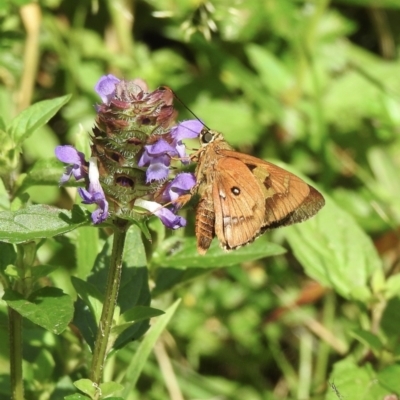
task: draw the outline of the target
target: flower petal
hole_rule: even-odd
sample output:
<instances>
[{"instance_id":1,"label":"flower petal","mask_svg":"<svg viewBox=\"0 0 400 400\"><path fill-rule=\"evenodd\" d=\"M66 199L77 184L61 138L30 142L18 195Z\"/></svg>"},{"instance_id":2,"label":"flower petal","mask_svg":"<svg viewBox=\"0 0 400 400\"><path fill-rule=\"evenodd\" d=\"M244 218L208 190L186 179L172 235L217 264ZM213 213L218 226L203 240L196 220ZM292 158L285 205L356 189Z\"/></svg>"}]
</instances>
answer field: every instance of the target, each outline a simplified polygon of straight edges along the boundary
<instances>
[{"instance_id":1,"label":"flower petal","mask_svg":"<svg viewBox=\"0 0 400 400\"><path fill-rule=\"evenodd\" d=\"M159 217L163 224L167 227L171 229L177 229L186 226L186 220L182 217L178 215L176 215L170 210L167 208L163 207L153 213Z\"/></svg>"},{"instance_id":2,"label":"flower petal","mask_svg":"<svg viewBox=\"0 0 400 400\"><path fill-rule=\"evenodd\" d=\"M186 226L186 221L183 217L175 215L172 211L164 207L160 204L156 202L142 199L137 199L135 202L135 206L140 207L146 209L155 215L158 216L165 226L171 229L177 229Z\"/></svg>"},{"instance_id":3,"label":"flower petal","mask_svg":"<svg viewBox=\"0 0 400 400\"><path fill-rule=\"evenodd\" d=\"M168 184L162 196L162 200L166 202L173 202L181 196L188 193L196 183L196 179L194 173L180 173Z\"/></svg>"},{"instance_id":4,"label":"flower petal","mask_svg":"<svg viewBox=\"0 0 400 400\"><path fill-rule=\"evenodd\" d=\"M168 176L169 171L169 167L167 166L163 163L159 162L160 163L152 163L148 168L146 171L146 182L148 183L152 181L153 180L163 180L167 178Z\"/></svg>"},{"instance_id":5,"label":"flower petal","mask_svg":"<svg viewBox=\"0 0 400 400\"><path fill-rule=\"evenodd\" d=\"M156 156L165 154L169 154L170 156L177 155L177 152L175 148L170 144L166 141L162 139L161 139L152 145L147 145L145 146L147 153L151 156Z\"/></svg>"},{"instance_id":6,"label":"flower petal","mask_svg":"<svg viewBox=\"0 0 400 400\"><path fill-rule=\"evenodd\" d=\"M112 99L113 99L115 92L115 87L118 82L120 82L120 80L111 74L101 77L95 86L95 90L105 104L109 104Z\"/></svg>"},{"instance_id":7,"label":"flower petal","mask_svg":"<svg viewBox=\"0 0 400 400\"><path fill-rule=\"evenodd\" d=\"M77 181L83 178L87 175L85 168L87 164L84 157L84 154L75 149L74 147L69 145L64 146L57 146L55 149L55 154L58 159L64 163L73 164L72 166L68 166L65 171L60 180L60 184L64 183L70 179L72 174Z\"/></svg>"},{"instance_id":8,"label":"flower petal","mask_svg":"<svg viewBox=\"0 0 400 400\"><path fill-rule=\"evenodd\" d=\"M58 159L62 162L72 164L81 164L86 161L84 159L84 154L78 151L77 149L70 145L65 145L61 146L57 146L55 149L55 154Z\"/></svg>"},{"instance_id":9,"label":"flower petal","mask_svg":"<svg viewBox=\"0 0 400 400\"><path fill-rule=\"evenodd\" d=\"M176 126L171 129L171 135L176 142L178 142L184 139L194 138L198 137L201 131L204 127L204 123L196 119L194 120L190 120L184 121L180 123Z\"/></svg>"}]
</instances>

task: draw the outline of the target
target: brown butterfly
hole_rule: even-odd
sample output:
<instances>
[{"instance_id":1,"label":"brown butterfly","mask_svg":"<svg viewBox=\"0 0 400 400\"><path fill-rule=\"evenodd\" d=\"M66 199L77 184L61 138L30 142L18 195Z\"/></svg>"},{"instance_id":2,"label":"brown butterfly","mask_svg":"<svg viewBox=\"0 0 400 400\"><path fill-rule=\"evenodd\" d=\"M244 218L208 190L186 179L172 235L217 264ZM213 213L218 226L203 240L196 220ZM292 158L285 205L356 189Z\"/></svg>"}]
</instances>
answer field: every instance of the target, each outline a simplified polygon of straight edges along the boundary
<instances>
[{"instance_id":1,"label":"brown butterfly","mask_svg":"<svg viewBox=\"0 0 400 400\"><path fill-rule=\"evenodd\" d=\"M195 172L197 182L190 194L198 194L200 198L196 212L196 225L197 249L200 254L205 254L211 244L213 237L216 235L222 247L227 250L235 249L251 242L268 229L275 228L303 221L314 215L322 208L325 203L323 196L315 189L298 177L287 171L275 165L252 156L237 152L225 141L222 134L204 127L200 134L199 139L202 147L190 157L198 163Z\"/></svg>"}]
</instances>

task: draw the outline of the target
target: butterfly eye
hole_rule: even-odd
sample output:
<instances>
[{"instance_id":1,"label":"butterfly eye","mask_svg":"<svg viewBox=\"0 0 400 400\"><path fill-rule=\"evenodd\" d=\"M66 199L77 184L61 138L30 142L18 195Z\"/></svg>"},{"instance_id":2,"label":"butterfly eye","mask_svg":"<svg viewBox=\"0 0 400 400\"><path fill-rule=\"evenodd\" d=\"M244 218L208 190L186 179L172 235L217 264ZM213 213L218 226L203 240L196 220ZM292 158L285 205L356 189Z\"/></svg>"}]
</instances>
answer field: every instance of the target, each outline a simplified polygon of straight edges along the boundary
<instances>
[{"instance_id":1,"label":"butterfly eye","mask_svg":"<svg viewBox=\"0 0 400 400\"><path fill-rule=\"evenodd\" d=\"M202 136L201 139L204 144L210 143L213 140L214 136L210 131L206 131Z\"/></svg>"}]
</instances>

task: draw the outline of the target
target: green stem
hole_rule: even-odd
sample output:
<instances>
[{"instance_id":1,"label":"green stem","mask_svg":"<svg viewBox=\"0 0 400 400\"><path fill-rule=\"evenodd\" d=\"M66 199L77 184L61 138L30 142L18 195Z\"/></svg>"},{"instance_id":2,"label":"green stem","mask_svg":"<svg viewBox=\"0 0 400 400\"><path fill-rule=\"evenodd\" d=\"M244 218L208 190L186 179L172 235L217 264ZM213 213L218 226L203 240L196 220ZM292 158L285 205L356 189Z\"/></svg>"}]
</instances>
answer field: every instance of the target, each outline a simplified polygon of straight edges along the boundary
<instances>
[{"instance_id":1,"label":"green stem","mask_svg":"<svg viewBox=\"0 0 400 400\"><path fill-rule=\"evenodd\" d=\"M10 369L11 391L13 400L23 400L24 398L23 378L22 371L22 317L19 313L8 307L9 331L10 357Z\"/></svg>"},{"instance_id":2,"label":"green stem","mask_svg":"<svg viewBox=\"0 0 400 400\"><path fill-rule=\"evenodd\" d=\"M24 398L23 376L22 365L23 356L22 351L22 316L16 311L9 307L8 308L9 334L10 354L10 375L12 398L14 400L23 400ZM17 291L27 297L31 288L31 270L36 254L36 242L30 242L17 246L17 254L16 265L18 273L18 278L13 286L13 290Z\"/></svg>"},{"instance_id":3,"label":"green stem","mask_svg":"<svg viewBox=\"0 0 400 400\"><path fill-rule=\"evenodd\" d=\"M109 269L104 303L101 317L99 323L91 367L91 380L98 385L100 385L102 378L105 360L107 355L108 346L115 308L118 296L120 283L122 267L123 253L127 230L129 226L128 221L118 220L117 219L114 234L113 246Z\"/></svg>"}]
</instances>

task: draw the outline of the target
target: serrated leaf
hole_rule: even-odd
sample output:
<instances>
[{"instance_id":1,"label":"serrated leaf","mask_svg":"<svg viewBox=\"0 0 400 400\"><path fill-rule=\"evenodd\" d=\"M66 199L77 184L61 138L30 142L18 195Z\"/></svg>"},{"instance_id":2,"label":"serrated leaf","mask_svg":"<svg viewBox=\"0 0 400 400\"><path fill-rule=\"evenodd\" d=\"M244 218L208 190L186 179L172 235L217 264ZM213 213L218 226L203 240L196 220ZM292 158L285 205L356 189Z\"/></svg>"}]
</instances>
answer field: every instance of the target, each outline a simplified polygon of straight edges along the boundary
<instances>
[{"instance_id":1,"label":"serrated leaf","mask_svg":"<svg viewBox=\"0 0 400 400\"><path fill-rule=\"evenodd\" d=\"M266 257L283 254L287 250L276 244L267 242L265 238L261 238L253 243L233 251L227 252L220 248L216 240L214 240L210 248L205 255L199 255L197 251L195 238L179 238L173 249L155 255L151 261L156 265L165 267L186 268L194 267L197 268L212 268L225 267L255 260Z\"/></svg>"},{"instance_id":2,"label":"serrated leaf","mask_svg":"<svg viewBox=\"0 0 400 400\"><path fill-rule=\"evenodd\" d=\"M19 115L14 118L8 126L7 129L13 139L15 144L18 146L36 130L47 123L59 110L64 105L68 102L72 95L66 95L55 99L45 100L34 104L22 111Z\"/></svg>"},{"instance_id":3,"label":"serrated leaf","mask_svg":"<svg viewBox=\"0 0 400 400\"><path fill-rule=\"evenodd\" d=\"M73 318L73 302L70 296L66 294L60 289L53 287L44 287L34 292L26 299L18 292L8 289L5 292L3 299L10 307L32 322L56 334L59 334L64 331Z\"/></svg>"},{"instance_id":4,"label":"serrated leaf","mask_svg":"<svg viewBox=\"0 0 400 400\"><path fill-rule=\"evenodd\" d=\"M9 243L20 243L32 240L52 237L56 235L62 234L70 231L89 222L85 213L80 207L75 205L71 211L61 209L46 205L33 205L14 212L6 211L0 212L0 240Z\"/></svg>"},{"instance_id":5,"label":"serrated leaf","mask_svg":"<svg viewBox=\"0 0 400 400\"><path fill-rule=\"evenodd\" d=\"M370 291L368 285L368 281L376 269L381 267L381 262L372 241L361 229L348 213L336 206L333 200L325 195L326 205L317 215L308 221L286 228L285 233L296 257L302 265L308 275L323 285L332 288L344 297L367 301L370 297Z\"/></svg>"}]
</instances>

